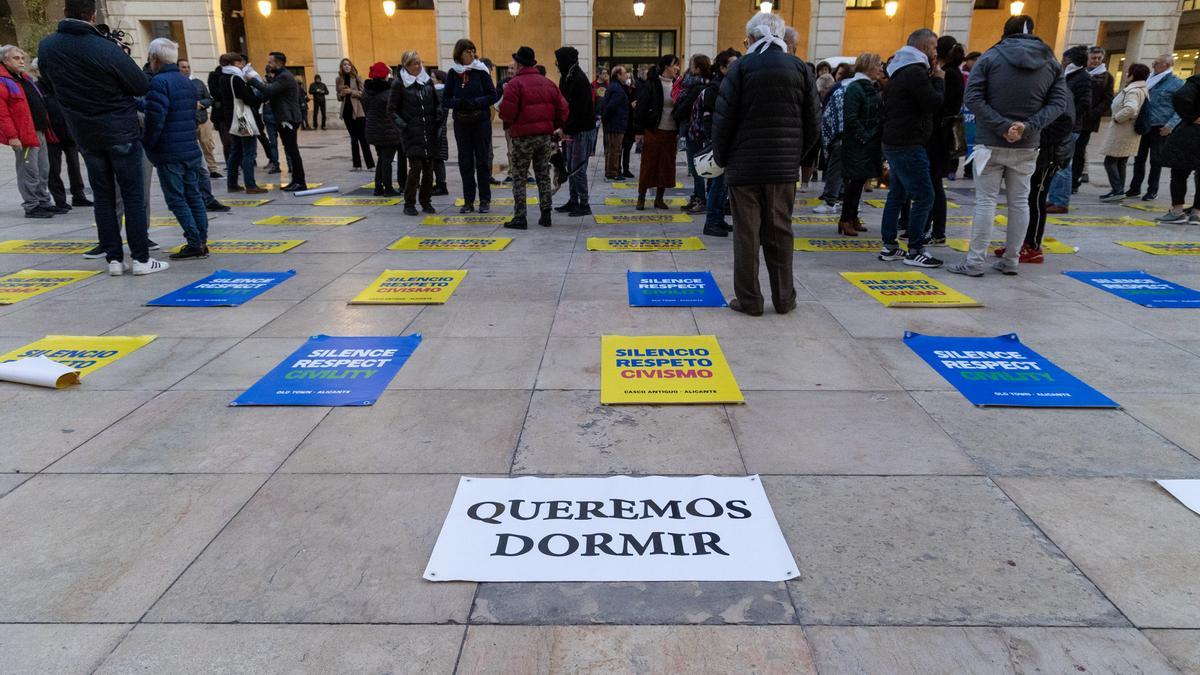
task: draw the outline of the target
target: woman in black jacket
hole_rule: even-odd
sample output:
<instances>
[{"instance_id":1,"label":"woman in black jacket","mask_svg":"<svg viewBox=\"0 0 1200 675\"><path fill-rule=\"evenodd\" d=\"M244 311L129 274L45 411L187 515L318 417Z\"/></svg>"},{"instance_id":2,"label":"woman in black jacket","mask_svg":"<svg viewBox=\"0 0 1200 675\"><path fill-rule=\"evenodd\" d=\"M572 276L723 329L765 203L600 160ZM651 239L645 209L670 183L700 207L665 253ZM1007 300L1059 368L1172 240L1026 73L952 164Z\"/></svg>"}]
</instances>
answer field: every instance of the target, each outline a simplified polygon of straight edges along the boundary
<instances>
[{"instance_id":1,"label":"woman in black jacket","mask_svg":"<svg viewBox=\"0 0 1200 675\"><path fill-rule=\"evenodd\" d=\"M649 188L654 188L656 192L654 207L658 209L669 209L663 198L665 189L674 187L676 181L675 162L677 152L678 130L672 115L674 103L669 94L679 69L678 59L673 55L667 55L660 58L655 68L651 70L638 93L635 115L640 129L639 135L644 141L638 188L637 210L644 210L646 194Z\"/></svg>"},{"instance_id":2,"label":"woman in black jacket","mask_svg":"<svg viewBox=\"0 0 1200 675\"><path fill-rule=\"evenodd\" d=\"M409 163L407 180L405 188L405 215L418 215L415 205L418 197L418 185L420 205L425 213L436 213L431 201L433 186L433 162L439 151L438 131L439 125L439 102L434 85L417 52L411 50L403 55L400 73L394 82L388 109L394 113L400 124L404 151ZM485 205L481 201L481 212Z\"/></svg>"},{"instance_id":3,"label":"woman in black jacket","mask_svg":"<svg viewBox=\"0 0 1200 675\"><path fill-rule=\"evenodd\" d=\"M1180 120L1166 140L1163 153L1164 165L1171 168L1170 187L1172 207L1168 213L1158 218L1158 222L1165 224L1188 224L1200 227L1200 75L1193 75L1187 79L1182 87L1173 94L1172 105ZM1187 181L1193 171L1196 190L1191 208L1186 210Z\"/></svg>"},{"instance_id":4,"label":"woman in black jacket","mask_svg":"<svg viewBox=\"0 0 1200 675\"><path fill-rule=\"evenodd\" d=\"M463 183L465 205L460 210L461 214L473 212L477 188L479 193L479 213L487 213L490 207L491 153L491 126L490 109L497 99L496 91L486 65L476 59L476 47L469 39L459 39L453 51L454 63L450 72L444 96L444 106L451 111L458 152L458 164Z\"/></svg>"},{"instance_id":5,"label":"woman in black jacket","mask_svg":"<svg viewBox=\"0 0 1200 675\"><path fill-rule=\"evenodd\" d=\"M947 199L944 187L944 180L949 170L954 148L954 129L961 112L965 90L965 85L961 77L946 77L942 106L934 118L932 133L926 147L934 193L934 202L930 217L928 246L944 246L946 237L945 231L947 219ZM964 57L964 48L954 37L946 35L937 40L937 57L943 70L948 73L958 73Z\"/></svg>"},{"instance_id":6,"label":"woman in black jacket","mask_svg":"<svg viewBox=\"0 0 1200 675\"><path fill-rule=\"evenodd\" d=\"M374 196L394 196L398 194L392 182L393 165L399 153L399 168L397 174L397 183L403 185L406 177L406 168L401 141L401 134L390 110L389 101L392 85L388 78L390 71L386 64L379 61L370 67L368 80L364 83L361 101L365 117L365 140L376 149L377 161L375 169Z\"/></svg>"}]
</instances>

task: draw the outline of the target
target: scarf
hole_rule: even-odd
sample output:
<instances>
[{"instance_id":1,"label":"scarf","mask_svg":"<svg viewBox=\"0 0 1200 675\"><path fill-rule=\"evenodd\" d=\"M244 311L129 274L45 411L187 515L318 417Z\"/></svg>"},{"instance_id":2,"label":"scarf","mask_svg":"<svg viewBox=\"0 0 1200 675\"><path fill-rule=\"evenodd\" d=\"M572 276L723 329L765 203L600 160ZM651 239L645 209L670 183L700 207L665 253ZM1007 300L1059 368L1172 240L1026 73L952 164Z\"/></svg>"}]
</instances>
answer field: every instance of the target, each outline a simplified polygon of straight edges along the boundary
<instances>
[{"instance_id":1,"label":"scarf","mask_svg":"<svg viewBox=\"0 0 1200 675\"><path fill-rule=\"evenodd\" d=\"M918 63L922 64L929 69L929 60L927 55L914 47L906 45L896 52L887 67L887 73L889 77L893 77L898 70L904 67Z\"/></svg>"},{"instance_id":2,"label":"scarf","mask_svg":"<svg viewBox=\"0 0 1200 675\"><path fill-rule=\"evenodd\" d=\"M762 37L747 48L747 54L751 54L764 52L772 45L777 45L786 53L788 49L786 42L780 37L774 35L768 26L760 25L754 29Z\"/></svg>"},{"instance_id":3,"label":"scarf","mask_svg":"<svg viewBox=\"0 0 1200 675\"><path fill-rule=\"evenodd\" d=\"M1088 71L1090 76L1101 76L1107 73L1107 67L1103 63Z\"/></svg>"},{"instance_id":4,"label":"scarf","mask_svg":"<svg viewBox=\"0 0 1200 675\"><path fill-rule=\"evenodd\" d=\"M847 80L843 80L842 85L844 87L849 87L853 82L861 80L865 80L870 81L870 77L864 73L859 72L854 74L851 78Z\"/></svg>"},{"instance_id":5,"label":"scarf","mask_svg":"<svg viewBox=\"0 0 1200 675\"><path fill-rule=\"evenodd\" d=\"M400 76L404 87L409 87L416 83L423 85L427 84L431 79L427 71L426 72L423 68L418 75L411 75L406 69L400 69Z\"/></svg>"},{"instance_id":6,"label":"scarf","mask_svg":"<svg viewBox=\"0 0 1200 675\"><path fill-rule=\"evenodd\" d=\"M1151 74L1147 81L1147 90L1152 89L1160 82L1167 77L1173 74L1172 69L1167 69L1161 73Z\"/></svg>"},{"instance_id":7,"label":"scarf","mask_svg":"<svg viewBox=\"0 0 1200 675\"><path fill-rule=\"evenodd\" d=\"M223 74L227 74L244 80L245 78L243 71L235 66L228 65L226 66L221 66L221 71Z\"/></svg>"},{"instance_id":8,"label":"scarf","mask_svg":"<svg viewBox=\"0 0 1200 675\"><path fill-rule=\"evenodd\" d=\"M1082 67L1072 63L1067 65L1063 72L1063 77L1065 78L1070 75L1077 71L1082 69Z\"/></svg>"},{"instance_id":9,"label":"scarf","mask_svg":"<svg viewBox=\"0 0 1200 675\"><path fill-rule=\"evenodd\" d=\"M485 74L489 72L486 66L480 61L477 59L468 65L464 65L456 63L451 66L452 70L461 75L470 69L479 70L485 73Z\"/></svg>"}]
</instances>

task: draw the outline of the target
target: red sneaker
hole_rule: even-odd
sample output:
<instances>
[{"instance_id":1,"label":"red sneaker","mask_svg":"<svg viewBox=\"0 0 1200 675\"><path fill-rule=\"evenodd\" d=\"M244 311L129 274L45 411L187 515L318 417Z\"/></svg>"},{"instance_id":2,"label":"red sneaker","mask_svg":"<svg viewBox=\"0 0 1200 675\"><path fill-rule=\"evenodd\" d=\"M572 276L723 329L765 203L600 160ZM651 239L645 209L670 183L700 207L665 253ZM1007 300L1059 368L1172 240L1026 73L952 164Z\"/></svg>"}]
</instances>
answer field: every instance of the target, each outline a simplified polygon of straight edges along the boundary
<instances>
[{"instance_id":1,"label":"red sneaker","mask_svg":"<svg viewBox=\"0 0 1200 675\"><path fill-rule=\"evenodd\" d=\"M1019 263L1026 263L1039 264L1044 262L1044 258L1042 250L1025 247L1023 246L1019 256Z\"/></svg>"},{"instance_id":2,"label":"red sneaker","mask_svg":"<svg viewBox=\"0 0 1200 675\"><path fill-rule=\"evenodd\" d=\"M1003 257L1005 250L1006 252L1006 247L999 247L994 250L993 255L998 258Z\"/></svg>"}]
</instances>

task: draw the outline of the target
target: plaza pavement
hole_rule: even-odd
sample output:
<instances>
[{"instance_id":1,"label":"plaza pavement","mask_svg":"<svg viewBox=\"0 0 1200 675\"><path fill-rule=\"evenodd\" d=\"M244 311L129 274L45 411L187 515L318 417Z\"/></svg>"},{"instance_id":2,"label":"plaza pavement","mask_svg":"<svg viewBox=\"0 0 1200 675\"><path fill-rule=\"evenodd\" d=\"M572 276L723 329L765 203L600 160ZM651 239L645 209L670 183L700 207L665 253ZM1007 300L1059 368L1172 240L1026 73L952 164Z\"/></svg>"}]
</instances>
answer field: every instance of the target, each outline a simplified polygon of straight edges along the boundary
<instances>
[{"instance_id":1,"label":"plaza pavement","mask_svg":"<svg viewBox=\"0 0 1200 675\"><path fill-rule=\"evenodd\" d=\"M1062 270L1139 269L1200 288L1195 258L1150 255L1113 244L1120 239L1200 240L1200 227L1049 227L1048 234L1080 249L1021 269L1020 276L974 279L929 272L985 304L973 309L887 309L839 277L838 272L903 269L864 253L796 253L797 312L753 319L722 309L628 308L625 270L711 270L727 296L732 293L731 241L704 237L705 251L665 253L586 252L586 236L699 235L701 224L605 225L556 215L554 228L424 227L395 208L322 208L274 191L274 202L213 217L210 237L304 239L307 243L282 255L218 255L145 278L97 276L0 311L0 354L49 334L159 336L153 343L62 392L0 382L0 673L361 672L1167 673L1200 671L1200 520L1151 480L1200 477L1200 313L1142 308L1059 274ZM786 583L430 583L420 578L460 475L695 474L760 474L802 576ZM976 409L901 343L903 332L987 337L1009 332L1123 405L1123 410ZM228 402L317 332L343 335L424 334L425 341L373 408L229 408ZM604 407L599 404L599 336L606 334L716 334L746 395L746 405ZM297 276L238 309L147 308L145 301L220 268L297 271ZM348 306L346 302L385 268L460 268L470 274L444 307ZM10 161L0 162L0 239L94 238L90 209L46 221L22 219ZM348 190L372 179L350 171L345 135L332 131L301 134L309 179ZM504 252L424 253L384 250L402 235L493 235L516 239ZM0 255L0 270L102 268L77 256ZM250 221L269 215L366 215L345 228L256 226ZM1076 213L1146 216L1130 209L1097 204L1101 186L1085 186ZM593 161L593 205L598 214L635 211L602 205L605 196L635 196L601 181ZM970 215L970 183L949 183L953 216ZM451 165L451 197L435 199L440 214L454 214L460 181ZM177 229L151 229L164 246L183 241ZM800 236L834 236L835 225L803 226ZM868 236L877 236L881 210L867 207ZM166 215L156 184L153 215Z\"/></svg>"}]
</instances>

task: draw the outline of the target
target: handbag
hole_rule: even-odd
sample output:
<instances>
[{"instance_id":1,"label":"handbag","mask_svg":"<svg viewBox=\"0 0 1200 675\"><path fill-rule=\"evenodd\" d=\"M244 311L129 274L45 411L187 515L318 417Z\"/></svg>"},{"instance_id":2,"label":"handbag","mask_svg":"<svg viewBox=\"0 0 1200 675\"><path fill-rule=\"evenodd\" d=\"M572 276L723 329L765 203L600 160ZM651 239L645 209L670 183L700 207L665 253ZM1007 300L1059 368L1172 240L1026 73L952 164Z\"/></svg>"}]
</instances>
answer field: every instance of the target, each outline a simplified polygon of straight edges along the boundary
<instances>
[{"instance_id":1,"label":"handbag","mask_svg":"<svg viewBox=\"0 0 1200 675\"><path fill-rule=\"evenodd\" d=\"M453 121L460 124L475 124L484 120L487 114L487 110L479 109L466 110L456 109L453 112Z\"/></svg>"},{"instance_id":2,"label":"handbag","mask_svg":"<svg viewBox=\"0 0 1200 675\"><path fill-rule=\"evenodd\" d=\"M947 135L947 144L948 156L951 158L957 158L964 157L967 152L967 143L965 127L965 120L962 114L948 116L945 120L945 131Z\"/></svg>"},{"instance_id":3,"label":"handbag","mask_svg":"<svg viewBox=\"0 0 1200 675\"><path fill-rule=\"evenodd\" d=\"M252 109L242 100L236 94L231 77L230 83L233 103L233 111L230 129L231 134L242 137L256 137L260 134L254 118Z\"/></svg>"},{"instance_id":4,"label":"handbag","mask_svg":"<svg viewBox=\"0 0 1200 675\"><path fill-rule=\"evenodd\" d=\"M1148 98L1143 104L1134 123L1134 130L1137 135L1145 135L1151 131L1150 122L1150 107Z\"/></svg>"}]
</instances>

